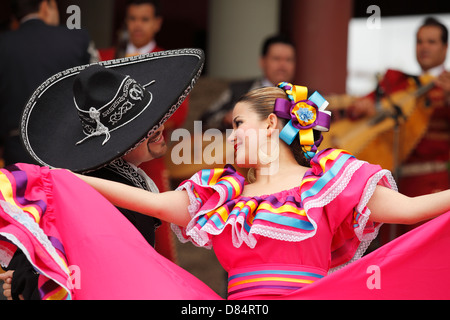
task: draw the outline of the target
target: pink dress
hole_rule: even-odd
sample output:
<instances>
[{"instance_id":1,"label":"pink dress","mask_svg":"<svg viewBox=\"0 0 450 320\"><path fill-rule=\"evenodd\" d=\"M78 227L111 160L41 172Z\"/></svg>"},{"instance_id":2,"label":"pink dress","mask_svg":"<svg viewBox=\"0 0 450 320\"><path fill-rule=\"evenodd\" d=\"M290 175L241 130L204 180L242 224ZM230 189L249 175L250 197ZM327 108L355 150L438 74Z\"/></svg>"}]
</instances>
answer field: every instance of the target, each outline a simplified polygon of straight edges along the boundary
<instances>
[{"instance_id":1,"label":"pink dress","mask_svg":"<svg viewBox=\"0 0 450 320\"><path fill-rule=\"evenodd\" d=\"M230 166L220 169L201 171L178 187L188 191L191 202L189 209L193 219L186 228L172 227L182 241L191 241L200 246L213 247L219 260L229 275L228 299L450 299L450 258L445 253L450 244L450 214L445 214L361 258L368 245L376 236L380 225L370 222L367 204L377 184L395 188L395 184L389 172L378 167L356 159L345 151L329 149L321 152L313 160L312 165L297 188L266 196L247 198L241 196L245 180ZM110 204L94 190L68 172L21 164L0 175L1 200L0 206L0 255L5 265L17 246L21 248L41 275L39 284L42 299L220 299L220 297L199 280L155 252L125 218Z\"/></svg>"}]
</instances>

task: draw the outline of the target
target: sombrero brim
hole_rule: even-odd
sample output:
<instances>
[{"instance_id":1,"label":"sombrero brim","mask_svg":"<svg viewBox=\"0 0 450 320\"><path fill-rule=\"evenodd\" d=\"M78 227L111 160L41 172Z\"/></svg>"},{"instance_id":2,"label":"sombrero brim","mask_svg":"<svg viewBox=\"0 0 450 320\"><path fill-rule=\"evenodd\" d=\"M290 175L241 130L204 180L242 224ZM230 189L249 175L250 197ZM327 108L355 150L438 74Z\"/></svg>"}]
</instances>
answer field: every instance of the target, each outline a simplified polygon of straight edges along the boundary
<instances>
[{"instance_id":1,"label":"sombrero brim","mask_svg":"<svg viewBox=\"0 0 450 320\"><path fill-rule=\"evenodd\" d=\"M104 166L123 155L159 128L178 108L190 92L200 75L204 62L204 54L202 50L196 49L182 49L152 53L128 58L100 62L99 64L129 76L143 85L155 80L153 84L146 89L153 94L152 104L143 113L129 124L111 133L110 141L103 146L104 137L93 137L78 145L75 144L85 137L73 100L73 85L75 77L89 65L72 68L54 75L37 88L25 107L23 112L21 126L21 136L24 146L33 158L40 164L44 166L69 169L75 172L88 172Z\"/></svg>"}]
</instances>

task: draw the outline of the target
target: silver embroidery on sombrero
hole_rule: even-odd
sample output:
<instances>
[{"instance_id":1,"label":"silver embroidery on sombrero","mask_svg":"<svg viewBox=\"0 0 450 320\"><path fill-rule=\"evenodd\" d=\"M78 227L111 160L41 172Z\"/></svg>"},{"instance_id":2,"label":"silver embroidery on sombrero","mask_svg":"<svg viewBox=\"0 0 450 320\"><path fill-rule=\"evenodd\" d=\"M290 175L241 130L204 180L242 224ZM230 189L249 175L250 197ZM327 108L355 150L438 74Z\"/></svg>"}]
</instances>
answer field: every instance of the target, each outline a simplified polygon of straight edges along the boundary
<instances>
[{"instance_id":1,"label":"silver embroidery on sombrero","mask_svg":"<svg viewBox=\"0 0 450 320\"><path fill-rule=\"evenodd\" d=\"M122 120L123 116L131 110L136 104L132 102L142 101L144 97L144 88L156 82L154 80L141 87L136 81L127 76L125 77L115 95L108 103L97 109L93 107L90 107L89 111L80 109L74 97L74 103L82 120L83 131L87 136L75 144L78 145L90 138L96 136L105 135L105 139L102 144L103 146L109 141L111 132L129 123L142 113L151 104L153 96L149 91L150 97L149 101L147 104L136 116L122 124L111 129L101 122L101 117L106 118L109 114L108 123L114 126ZM86 118L85 113L90 116Z\"/></svg>"},{"instance_id":2,"label":"silver embroidery on sombrero","mask_svg":"<svg viewBox=\"0 0 450 320\"><path fill-rule=\"evenodd\" d=\"M89 138L96 136L101 136L99 135L105 134L105 139L102 144L103 146L110 138L110 133L109 128L102 124L100 120L100 111L94 108L92 106L89 111L89 115L91 119L95 120L97 126L94 132L93 132L89 134L84 138L75 144L78 145L80 144Z\"/></svg>"}]
</instances>

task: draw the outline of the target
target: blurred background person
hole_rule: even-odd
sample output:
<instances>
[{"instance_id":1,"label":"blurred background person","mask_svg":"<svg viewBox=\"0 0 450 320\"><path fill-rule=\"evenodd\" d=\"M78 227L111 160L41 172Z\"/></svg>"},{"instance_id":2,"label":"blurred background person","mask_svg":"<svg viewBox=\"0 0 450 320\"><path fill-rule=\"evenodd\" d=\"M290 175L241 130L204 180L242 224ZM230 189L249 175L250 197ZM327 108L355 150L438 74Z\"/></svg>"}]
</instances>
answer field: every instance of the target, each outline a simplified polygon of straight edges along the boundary
<instances>
[{"instance_id":1,"label":"blurred background person","mask_svg":"<svg viewBox=\"0 0 450 320\"><path fill-rule=\"evenodd\" d=\"M262 87L275 86L279 83L284 81L288 82L294 79L296 64L296 51L295 46L289 38L283 35L277 35L269 37L263 42L259 59L259 66L262 72L262 76L254 79L232 82L229 86L222 94L215 103L211 105L201 118L204 129L211 128L217 128L223 130L230 128L232 123L231 115L231 111L236 101L244 94L253 89Z\"/></svg>"},{"instance_id":2,"label":"blurred background person","mask_svg":"<svg viewBox=\"0 0 450 320\"><path fill-rule=\"evenodd\" d=\"M416 59L422 71L421 75L409 75L397 70L389 69L379 83L377 90L364 97L357 99L349 111L349 116L355 119L367 116L375 116L377 112L376 103L377 99L382 99L402 90L407 90L411 84L411 80L418 81L425 78L434 83L434 87L426 93L426 101L433 109L428 122L424 124L426 128L424 133L419 142L404 162L399 165L398 178L399 191L409 196L416 196L445 190L450 188L450 72L445 69L445 63L448 46L448 28L435 18L430 17L425 20L416 32ZM398 236L411 229L411 227L398 225L392 237Z\"/></svg>"},{"instance_id":3,"label":"blurred background person","mask_svg":"<svg viewBox=\"0 0 450 320\"><path fill-rule=\"evenodd\" d=\"M65 27L59 26L59 14L56 0L13 0L11 4L14 16L20 24L17 30L7 32L0 34L0 104L1 134L3 146L4 165L20 162L35 163L23 147L19 136L19 126L22 110L31 95L41 83L56 73L69 68L93 62L90 38L87 32L83 30L70 30Z\"/></svg>"},{"instance_id":4,"label":"blurred background person","mask_svg":"<svg viewBox=\"0 0 450 320\"><path fill-rule=\"evenodd\" d=\"M164 50L157 45L155 38L157 34L161 29L163 21L160 2L156 0L131 0L126 3L125 30L119 32L116 46L99 50L101 60L108 60L130 56L160 51Z\"/></svg>"}]
</instances>

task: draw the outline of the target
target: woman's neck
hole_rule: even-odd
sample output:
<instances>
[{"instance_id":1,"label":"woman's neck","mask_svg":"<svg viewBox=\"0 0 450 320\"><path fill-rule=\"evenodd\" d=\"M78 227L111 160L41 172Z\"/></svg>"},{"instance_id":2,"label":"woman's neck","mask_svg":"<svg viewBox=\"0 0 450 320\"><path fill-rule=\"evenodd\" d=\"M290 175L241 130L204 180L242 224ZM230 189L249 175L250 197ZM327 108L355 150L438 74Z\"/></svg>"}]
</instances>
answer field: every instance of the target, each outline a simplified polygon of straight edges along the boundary
<instances>
[{"instance_id":1,"label":"woman's neck","mask_svg":"<svg viewBox=\"0 0 450 320\"><path fill-rule=\"evenodd\" d=\"M285 179L297 172L303 172L307 170L307 168L301 166L293 159L279 159L276 163L274 162L268 165L255 168L255 175L257 183L270 183L279 180Z\"/></svg>"},{"instance_id":2,"label":"woman's neck","mask_svg":"<svg viewBox=\"0 0 450 320\"><path fill-rule=\"evenodd\" d=\"M283 144L279 144L276 149L277 155L274 160L269 163L265 165L261 164L255 168L255 173L256 181L254 182L269 183L275 181L279 179L284 179L295 172L301 171L302 172L306 170L306 168L299 165L295 158L290 149L287 145Z\"/></svg>"},{"instance_id":3,"label":"woman's neck","mask_svg":"<svg viewBox=\"0 0 450 320\"><path fill-rule=\"evenodd\" d=\"M293 157L291 158L281 158L278 164L271 163L270 165L262 166L255 168L255 181L245 187L243 194L245 196L258 196L272 194L300 186L302 180L308 168L302 166L297 163Z\"/></svg>"}]
</instances>

